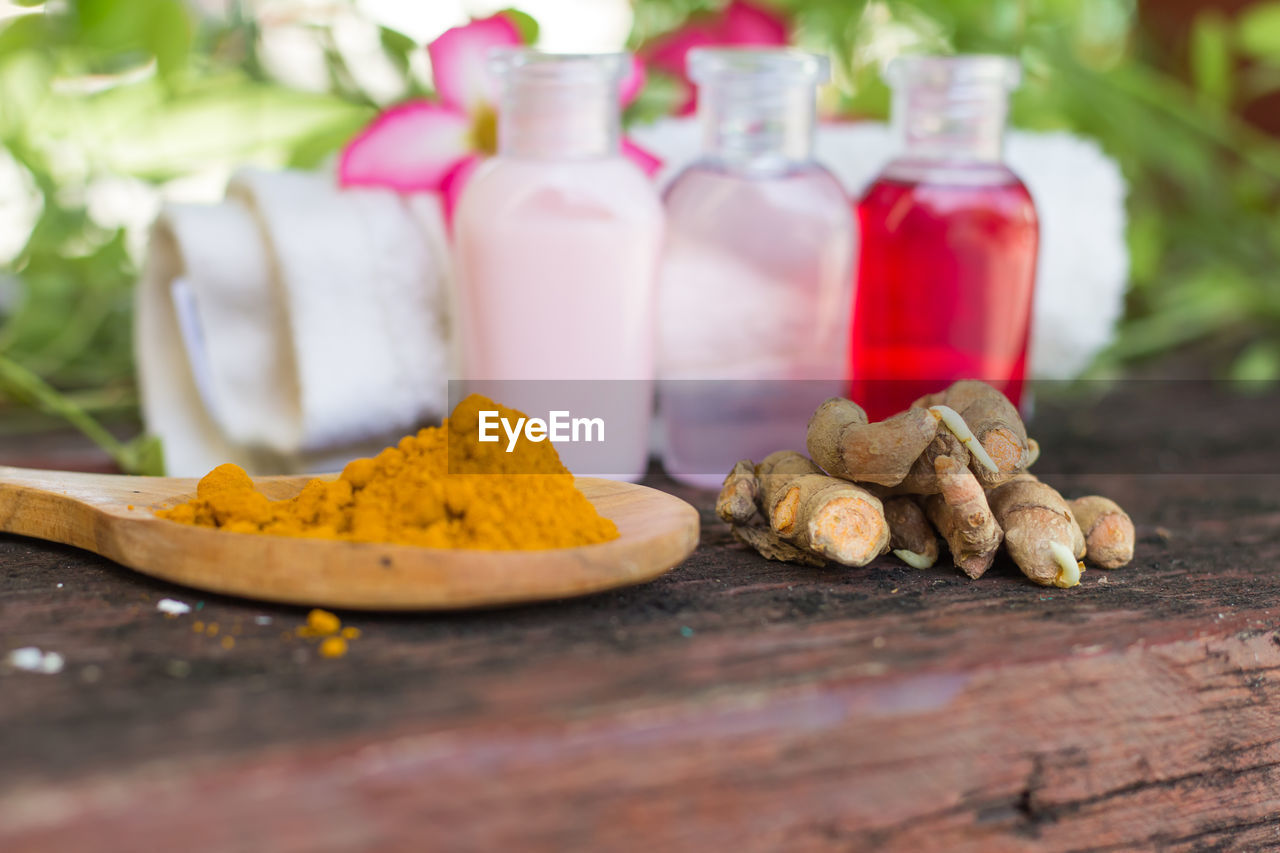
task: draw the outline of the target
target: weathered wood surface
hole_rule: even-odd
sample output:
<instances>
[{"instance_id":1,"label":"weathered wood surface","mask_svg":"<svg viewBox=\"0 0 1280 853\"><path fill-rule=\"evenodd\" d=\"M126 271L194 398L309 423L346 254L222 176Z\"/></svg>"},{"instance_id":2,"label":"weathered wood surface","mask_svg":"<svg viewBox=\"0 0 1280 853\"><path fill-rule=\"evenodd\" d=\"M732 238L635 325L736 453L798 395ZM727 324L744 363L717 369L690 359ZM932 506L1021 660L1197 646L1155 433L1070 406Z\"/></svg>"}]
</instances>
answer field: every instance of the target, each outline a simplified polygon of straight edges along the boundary
<instances>
[{"instance_id":1,"label":"weathered wood surface","mask_svg":"<svg viewBox=\"0 0 1280 853\"><path fill-rule=\"evenodd\" d=\"M975 583L946 568L919 572L884 559L863 570L795 568L765 561L737 547L711 514L709 496L686 492L704 511L703 545L684 565L654 584L574 601L482 613L416 616L342 614L365 633L341 660L320 659L310 643L282 636L303 621L304 611L200 595L150 580L78 551L17 538L0 538L0 653L25 644L60 651L68 663L58 676L18 672L0 662L0 850L78 849L315 850L361 849L1118 850L1254 850L1280 846L1280 446L1277 397L1233 398L1198 387L1165 386L1119 394L1074 415L1043 404L1033 430L1045 447L1044 477L1073 495L1100 490L1122 501L1139 526L1139 558L1125 570L1088 572L1080 589L1065 591L1032 587L1003 562ZM198 613L167 619L154 608L163 595L204 606ZM233 649L191 627L196 618L236 634Z\"/></svg>"}]
</instances>

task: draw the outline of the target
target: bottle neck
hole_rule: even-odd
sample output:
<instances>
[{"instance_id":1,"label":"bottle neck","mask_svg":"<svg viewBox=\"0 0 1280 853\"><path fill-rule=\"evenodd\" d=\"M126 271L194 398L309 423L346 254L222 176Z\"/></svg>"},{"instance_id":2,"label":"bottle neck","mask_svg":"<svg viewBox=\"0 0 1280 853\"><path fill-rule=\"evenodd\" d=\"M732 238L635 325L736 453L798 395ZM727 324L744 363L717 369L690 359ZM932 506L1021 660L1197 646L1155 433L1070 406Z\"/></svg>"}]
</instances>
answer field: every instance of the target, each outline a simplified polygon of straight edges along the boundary
<instances>
[{"instance_id":1,"label":"bottle neck","mask_svg":"<svg viewBox=\"0 0 1280 853\"><path fill-rule=\"evenodd\" d=\"M901 159L924 161L951 161L998 163L1003 161L1003 142L1008 110L1008 95L1002 88L982 87L960 92L944 91L922 86L899 86L893 92L893 128Z\"/></svg>"},{"instance_id":2,"label":"bottle neck","mask_svg":"<svg viewBox=\"0 0 1280 853\"><path fill-rule=\"evenodd\" d=\"M812 160L815 113L814 93L812 84L761 87L753 81L723 81L700 88L698 110L702 128L704 156L730 168L752 171L773 171Z\"/></svg>"},{"instance_id":3,"label":"bottle neck","mask_svg":"<svg viewBox=\"0 0 1280 853\"><path fill-rule=\"evenodd\" d=\"M616 81L606 79L566 81L562 80L516 79L509 82L501 99L498 122L498 152L500 156L563 160L592 159L615 155L619 152L620 118Z\"/></svg>"},{"instance_id":4,"label":"bottle neck","mask_svg":"<svg viewBox=\"0 0 1280 853\"><path fill-rule=\"evenodd\" d=\"M1003 140L1009 105L1009 92L1017 86L1021 77L1020 65L1012 57L992 55L958 55L954 56L905 56L892 60L885 72L893 93L893 125L900 152L898 159L924 163L998 164L1003 162Z\"/></svg>"}]
</instances>

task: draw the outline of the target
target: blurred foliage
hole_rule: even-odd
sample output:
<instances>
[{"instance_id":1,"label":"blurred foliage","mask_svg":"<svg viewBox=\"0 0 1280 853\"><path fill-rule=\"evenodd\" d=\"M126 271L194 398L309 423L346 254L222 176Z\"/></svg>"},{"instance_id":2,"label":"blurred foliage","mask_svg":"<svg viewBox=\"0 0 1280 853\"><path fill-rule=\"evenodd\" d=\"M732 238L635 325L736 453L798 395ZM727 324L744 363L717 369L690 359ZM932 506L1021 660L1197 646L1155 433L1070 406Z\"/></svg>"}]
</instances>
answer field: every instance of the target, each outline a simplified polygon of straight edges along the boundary
<instances>
[{"instance_id":1,"label":"blurred foliage","mask_svg":"<svg viewBox=\"0 0 1280 853\"><path fill-rule=\"evenodd\" d=\"M184 0L71 0L56 11L39 7L0 23L0 156L39 212L26 243L0 274L0 397L68 421L102 444L126 470L157 470L157 449L143 438L124 445L96 426L93 416L134 410L131 328L132 289L138 274L141 229L93 215L94 192L112 182L152 189L155 204L169 182L226 171L240 164L315 166L331 154L372 116L378 104L358 84L337 47L324 51L330 79L327 93L299 91L272 78L261 61L258 22L234 6L227 16L203 18ZM398 33L383 31L382 44L407 93L419 88L409 72L410 57L420 46ZM332 44L326 21L305 19L295 22Z\"/></svg>"},{"instance_id":2,"label":"blurred foliage","mask_svg":"<svg viewBox=\"0 0 1280 853\"><path fill-rule=\"evenodd\" d=\"M25 244L0 272L0 396L77 423L133 471L154 467L155 448L96 433L90 416L134 407L130 332L131 290L138 273L141 229L95 212L95 192L111 180L163 197L172 183L222 173L242 163L312 167L324 162L384 102L424 91L419 45L398 31L376 28L384 63L396 76L395 93L374 92L333 33L337 16L358 16L353 3L259 5L323 46L324 84L306 92L280 79L264 51L264 20L247 11L249 0L229 0L227 13L202 13L218 4L185 0L69 0L49 7L23 0L26 13L0 21L0 173L13 172L37 217ZM1280 0L1256 3L1234 18L1209 9L1194 24L1184 76L1162 71L1138 24L1133 0L773 0L792 19L798 44L830 54L835 70L831 107L845 114L884 117L889 100L879 74L889 57L910 50L1010 53L1023 60L1027 80L1015 96L1014 121L1025 128L1073 130L1094 137L1121 165L1130 183L1132 278L1129 311L1116 343L1099 363L1103 371L1198 341L1215 340L1235 355L1227 375L1252 383L1280 380L1280 292L1276 261L1280 254L1280 142L1239 119L1241 105L1280 90ZM635 0L634 46L724 4L715 0ZM652 118L678 101L678 84L655 75L628 118ZM536 32L537 22L520 14L521 30Z\"/></svg>"}]
</instances>

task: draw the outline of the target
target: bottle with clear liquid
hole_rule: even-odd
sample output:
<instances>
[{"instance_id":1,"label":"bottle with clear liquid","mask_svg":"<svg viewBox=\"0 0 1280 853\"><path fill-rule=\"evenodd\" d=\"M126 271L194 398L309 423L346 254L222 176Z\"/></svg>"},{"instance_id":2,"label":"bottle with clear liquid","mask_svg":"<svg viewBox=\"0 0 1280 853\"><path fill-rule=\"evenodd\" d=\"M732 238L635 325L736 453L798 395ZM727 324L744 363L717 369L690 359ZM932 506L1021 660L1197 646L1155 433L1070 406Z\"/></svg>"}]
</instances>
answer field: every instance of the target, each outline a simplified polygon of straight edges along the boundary
<instances>
[{"instance_id":1,"label":"bottle with clear liquid","mask_svg":"<svg viewBox=\"0 0 1280 853\"><path fill-rule=\"evenodd\" d=\"M828 78L825 58L791 50L696 49L689 54L689 75L699 87L698 110L703 132L703 156L676 177L664 194L669 226L659 289L659 414L663 428L663 466L674 479L699 487L716 488L737 459L759 459L780 448L804 449L807 420L824 398L844 393L847 374L851 255L856 239L853 215L838 180L812 157L817 86Z\"/></svg>"},{"instance_id":2,"label":"bottle with clear liquid","mask_svg":"<svg viewBox=\"0 0 1280 853\"><path fill-rule=\"evenodd\" d=\"M876 420L906 408L916 398L962 378L983 379L1004 391L1016 405L1020 403L1025 375L1039 232L1035 206L1025 186L1003 161L1003 144L1009 93L1018 84L1021 69L1014 59L999 56L903 57L891 62L885 75L893 90L892 121L900 149L856 207L864 240L857 273L858 291L852 316L851 395Z\"/></svg>"},{"instance_id":3,"label":"bottle with clear liquid","mask_svg":"<svg viewBox=\"0 0 1280 853\"><path fill-rule=\"evenodd\" d=\"M562 459L574 473L638 481L647 468L655 365L655 287L665 219L654 185L642 171L619 153L620 119L619 86L628 61L625 55L554 55L521 49L497 52L490 65L503 84L498 116L498 153L467 182L455 214L456 312L463 374L472 387L532 417L546 418L554 410L603 421L603 444L556 443Z\"/></svg>"}]
</instances>

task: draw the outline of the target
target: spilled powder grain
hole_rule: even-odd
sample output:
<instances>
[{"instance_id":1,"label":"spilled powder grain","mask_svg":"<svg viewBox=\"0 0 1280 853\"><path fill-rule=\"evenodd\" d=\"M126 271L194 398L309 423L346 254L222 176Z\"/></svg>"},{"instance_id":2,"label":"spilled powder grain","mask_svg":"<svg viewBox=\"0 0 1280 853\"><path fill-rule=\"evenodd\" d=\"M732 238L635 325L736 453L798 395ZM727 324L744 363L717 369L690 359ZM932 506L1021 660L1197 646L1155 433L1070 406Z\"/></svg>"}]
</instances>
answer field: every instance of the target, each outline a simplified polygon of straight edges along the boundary
<instances>
[{"instance_id":1,"label":"spilled powder grain","mask_svg":"<svg viewBox=\"0 0 1280 853\"><path fill-rule=\"evenodd\" d=\"M319 652L323 657L330 658L337 658L342 657L347 653L348 647L347 640L340 636L331 636L326 638L320 643Z\"/></svg>"}]
</instances>

